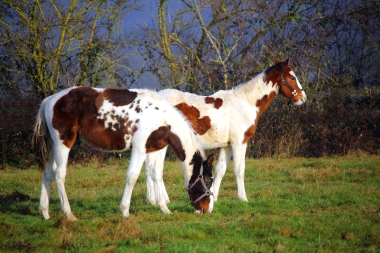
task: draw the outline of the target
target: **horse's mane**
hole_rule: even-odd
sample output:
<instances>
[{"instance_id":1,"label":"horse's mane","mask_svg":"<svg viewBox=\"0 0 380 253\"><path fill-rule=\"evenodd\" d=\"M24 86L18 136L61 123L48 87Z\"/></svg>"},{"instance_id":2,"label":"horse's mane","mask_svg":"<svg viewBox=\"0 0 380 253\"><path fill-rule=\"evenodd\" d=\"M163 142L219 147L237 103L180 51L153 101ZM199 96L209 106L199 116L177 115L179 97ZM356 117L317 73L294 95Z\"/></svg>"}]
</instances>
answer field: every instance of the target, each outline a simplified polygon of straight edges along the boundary
<instances>
[{"instance_id":1,"label":"horse's mane","mask_svg":"<svg viewBox=\"0 0 380 253\"><path fill-rule=\"evenodd\" d=\"M199 153L201 152L195 152L192 159L191 164L193 164L193 175L198 175L200 171L201 165L202 167L203 158L201 154Z\"/></svg>"},{"instance_id":2,"label":"horse's mane","mask_svg":"<svg viewBox=\"0 0 380 253\"><path fill-rule=\"evenodd\" d=\"M252 78L252 79L245 83L240 84L232 89L234 92L235 93L240 95L245 94L249 94L253 92L253 91L256 92L259 90L260 90L260 86L263 86L263 79L265 74L262 72Z\"/></svg>"},{"instance_id":3,"label":"horse's mane","mask_svg":"<svg viewBox=\"0 0 380 253\"><path fill-rule=\"evenodd\" d=\"M252 101L253 97L254 96L260 98L263 96L267 87L265 84L264 79L266 72L267 71L263 71L252 78L252 79L245 83L242 83L233 88L229 90L222 90L215 93L214 95L231 96L235 96L242 100L248 101Z\"/></svg>"}]
</instances>

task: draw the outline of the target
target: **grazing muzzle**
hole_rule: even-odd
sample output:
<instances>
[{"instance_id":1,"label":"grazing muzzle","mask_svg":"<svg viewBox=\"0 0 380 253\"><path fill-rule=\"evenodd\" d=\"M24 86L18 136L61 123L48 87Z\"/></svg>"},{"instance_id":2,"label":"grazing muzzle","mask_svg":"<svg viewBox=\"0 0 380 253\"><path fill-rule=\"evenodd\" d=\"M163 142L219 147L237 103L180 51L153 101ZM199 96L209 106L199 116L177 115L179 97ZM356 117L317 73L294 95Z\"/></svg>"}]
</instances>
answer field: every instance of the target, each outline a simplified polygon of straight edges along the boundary
<instances>
[{"instance_id":1,"label":"grazing muzzle","mask_svg":"<svg viewBox=\"0 0 380 253\"><path fill-rule=\"evenodd\" d=\"M213 178L209 177L204 177L203 172L203 166L202 164L199 174L195 180L187 190L190 197L191 204L192 204L197 211L201 213L209 211L209 209L210 199L213 194L211 190L213 181ZM194 194L196 199L194 201L192 197ZM202 194L201 195L196 192L202 192Z\"/></svg>"}]
</instances>

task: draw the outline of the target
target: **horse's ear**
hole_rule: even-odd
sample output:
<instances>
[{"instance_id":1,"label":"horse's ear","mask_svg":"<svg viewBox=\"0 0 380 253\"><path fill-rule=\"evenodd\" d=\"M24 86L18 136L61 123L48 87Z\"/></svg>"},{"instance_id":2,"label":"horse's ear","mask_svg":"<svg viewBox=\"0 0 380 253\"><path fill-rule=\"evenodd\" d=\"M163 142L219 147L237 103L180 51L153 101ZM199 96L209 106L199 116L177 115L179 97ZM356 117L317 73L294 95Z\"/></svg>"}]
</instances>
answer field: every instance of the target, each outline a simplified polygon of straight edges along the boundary
<instances>
[{"instance_id":1,"label":"horse's ear","mask_svg":"<svg viewBox=\"0 0 380 253\"><path fill-rule=\"evenodd\" d=\"M210 154L207 159L206 162L208 168L212 168L212 165L214 158L213 154Z\"/></svg>"},{"instance_id":2,"label":"horse's ear","mask_svg":"<svg viewBox=\"0 0 380 253\"><path fill-rule=\"evenodd\" d=\"M290 65L290 58L289 58L285 61L285 64L288 68Z\"/></svg>"},{"instance_id":3,"label":"horse's ear","mask_svg":"<svg viewBox=\"0 0 380 253\"><path fill-rule=\"evenodd\" d=\"M281 61L277 56L275 59L275 64L277 64L281 62Z\"/></svg>"}]
</instances>

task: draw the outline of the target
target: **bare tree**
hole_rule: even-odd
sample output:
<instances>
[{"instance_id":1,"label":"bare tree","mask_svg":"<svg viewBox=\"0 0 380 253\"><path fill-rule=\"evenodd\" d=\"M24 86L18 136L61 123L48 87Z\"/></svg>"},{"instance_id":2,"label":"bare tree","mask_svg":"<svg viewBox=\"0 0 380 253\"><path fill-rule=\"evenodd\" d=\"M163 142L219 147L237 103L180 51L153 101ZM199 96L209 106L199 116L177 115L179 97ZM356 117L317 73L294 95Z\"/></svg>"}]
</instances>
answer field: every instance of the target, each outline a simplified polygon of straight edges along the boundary
<instances>
[{"instance_id":1,"label":"bare tree","mask_svg":"<svg viewBox=\"0 0 380 253\"><path fill-rule=\"evenodd\" d=\"M361 82L372 84L378 82L379 72L375 62L379 55L379 16L380 3L376 1L362 1L358 0L342 1L297 1L277 0L273 1L191 0L183 0L172 3L167 0L161 0L157 7L158 25L154 27L142 27L143 32L140 50L144 54L151 71L156 73L163 87L175 87L200 93L207 93L232 87L251 78L255 74L273 63L275 57L290 57L306 89L322 90L329 86L337 88Z\"/></svg>"},{"instance_id":2,"label":"bare tree","mask_svg":"<svg viewBox=\"0 0 380 253\"><path fill-rule=\"evenodd\" d=\"M18 88L33 92L43 98L55 92L62 86L82 85L86 83L97 85L103 80L116 82L131 71L124 62L126 56L122 49L130 43L125 38L121 23L122 19L130 12L139 8L139 0L123 0L117 1L95 0L70 0L66 1L40 0L35 1L29 0L3 0L0 5L0 60L5 63L0 71L1 77L1 86L4 92L7 88Z\"/></svg>"}]
</instances>

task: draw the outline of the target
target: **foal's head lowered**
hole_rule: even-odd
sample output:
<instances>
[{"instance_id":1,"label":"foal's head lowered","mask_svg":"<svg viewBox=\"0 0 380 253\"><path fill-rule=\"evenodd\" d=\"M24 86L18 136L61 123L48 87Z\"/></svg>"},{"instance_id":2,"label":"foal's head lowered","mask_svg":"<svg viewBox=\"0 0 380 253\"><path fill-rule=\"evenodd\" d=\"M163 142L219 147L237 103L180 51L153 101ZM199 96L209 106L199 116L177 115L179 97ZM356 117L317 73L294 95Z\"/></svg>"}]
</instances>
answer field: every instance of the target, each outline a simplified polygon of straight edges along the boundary
<instances>
[{"instance_id":1,"label":"foal's head lowered","mask_svg":"<svg viewBox=\"0 0 380 253\"><path fill-rule=\"evenodd\" d=\"M199 214L206 212L212 212L213 206L213 199L212 186L213 182L212 173L213 166L212 165L213 159L213 155L209 155L209 157L204 162L202 157L199 152L196 152L193 157L191 164L193 164L193 173L190 179L189 184L188 193L192 204L196 210L195 212Z\"/></svg>"}]
</instances>

